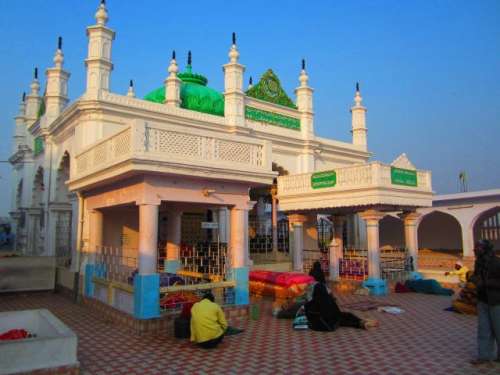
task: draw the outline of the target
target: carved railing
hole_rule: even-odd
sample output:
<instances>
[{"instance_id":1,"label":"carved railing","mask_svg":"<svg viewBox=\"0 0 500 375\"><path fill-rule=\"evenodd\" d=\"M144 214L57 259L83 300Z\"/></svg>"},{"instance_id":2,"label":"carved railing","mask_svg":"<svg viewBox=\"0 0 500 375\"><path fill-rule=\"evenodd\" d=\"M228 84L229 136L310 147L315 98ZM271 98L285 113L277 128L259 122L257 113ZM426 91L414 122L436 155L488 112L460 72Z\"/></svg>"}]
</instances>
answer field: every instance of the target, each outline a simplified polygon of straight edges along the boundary
<instances>
[{"instance_id":1,"label":"carved railing","mask_svg":"<svg viewBox=\"0 0 500 375\"><path fill-rule=\"evenodd\" d=\"M330 187L319 189L313 189L311 181L313 173L298 174L278 177L278 195L282 196L304 194L302 193L321 192L328 190L339 191L374 187L381 188L397 188L408 189L426 192L432 192L431 179L431 174L429 171L417 170L417 186L403 186L392 183L391 176L391 165L383 164L379 162L372 162L364 164L338 168L334 169L336 177L335 184Z\"/></svg>"},{"instance_id":2,"label":"carved railing","mask_svg":"<svg viewBox=\"0 0 500 375\"><path fill-rule=\"evenodd\" d=\"M166 124L149 124L142 121L136 121L129 127L88 147L76 156L76 175L71 178L78 178L109 167L129 159L141 159L167 163L175 162L176 164L217 167L242 171L271 172L271 148L268 142L244 136L216 132L182 126Z\"/></svg>"}]
</instances>

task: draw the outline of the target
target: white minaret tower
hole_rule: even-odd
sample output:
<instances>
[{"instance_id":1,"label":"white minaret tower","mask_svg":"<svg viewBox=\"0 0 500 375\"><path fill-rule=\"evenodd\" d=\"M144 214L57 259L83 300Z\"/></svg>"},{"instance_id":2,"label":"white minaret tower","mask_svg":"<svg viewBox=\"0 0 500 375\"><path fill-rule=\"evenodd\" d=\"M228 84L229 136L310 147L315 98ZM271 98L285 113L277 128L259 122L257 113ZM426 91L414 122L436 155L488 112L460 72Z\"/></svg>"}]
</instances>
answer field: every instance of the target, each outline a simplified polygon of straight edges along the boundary
<instances>
[{"instance_id":1,"label":"white minaret tower","mask_svg":"<svg viewBox=\"0 0 500 375\"><path fill-rule=\"evenodd\" d=\"M301 131L303 139L311 140L314 139L314 123L313 100L313 89L308 86L308 82L309 78L306 72L306 67L304 58L302 60L302 67L301 72L299 78L300 86L296 88L295 92L296 94L296 103L298 110L301 114Z\"/></svg>"},{"instance_id":2,"label":"white minaret tower","mask_svg":"<svg viewBox=\"0 0 500 375\"><path fill-rule=\"evenodd\" d=\"M13 146L13 153L17 152L20 147L26 144L25 135L26 130L25 117L26 103L25 105L26 97L25 93L23 93L21 102L19 106L19 112L15 119L15 132Z\"/></svg>"},{"instance_id":3,"label":"white minaret tower","mask_svg":"<svg viewBox=\"0 0 500 375\"><path fill-rule=\"evenodd\" d=\"M129 82L129 87L127 92L127 96L130 97L135 98L135 96L134 83L132 79Z\"/></svg>"},{"instance_id":4,"label":"white minaret tower","mask_svg":"<svg viewBox=\"0 0 500 375\"><path fill-rule=\"evenodd\" d=\"M360 94L359 83L356 83L356 91L354 99L355 105L351 107L352 121L352 144L360 146L367 152L367 137L366 118L366 114L367 110L362 104L362 98Z\"/></svg>"},{"instance_id":5,"label":"white minaret tower","mask_svg":"<svg viewBox=\"0 0 500 375\"><path fill-rule=\"evenodd\" d=\"M98 96L101 91L109 91L110 80L110 76L113 66L111 59L111 48L115 35L114 31L106 27L108 19L108 15L105 3L105 0L101 0L100 5L95 15L97 23L95 25L87 27L87 35L89 40L88 49L88 56L85 62L87 69L87 82L86 91L87 95Z\"/></svg>"},{"instance_id":6,"label":"white minaret tower","mask_svg":"<svg viewBox=\"0 0 500 375\"><path fill-rule=\"evenodd\" d=\"M45 122L45 126L49 126L60 114L66 106L68 102L68 81L70 74L63 69L64 56L62 52L62 37L59 37L57 49L53 60L54 62L54 67L46 70L47 83L46 88L46 109L45 114L46 118Z\"/></svg>"},{"instance_id":7,"label":"white minaret tower","mask_svg":"<svg viewBox=\"0 0 500 375\"><path fill-rule=\"evenodd\" d=\"M239 53L236 44L236 35L233 31L232 36L232 45L229 54L230 61L223 66L225 86L224 97L225 95L225 114L226 124L234 128L245 126L245 122L244 99L245 95L243 91L243 74L245 70L244 66L238 63Z\"/></svg>"},{"instance_id":8,"label":"white minaret tower","mask_svg":"<svg viewBox=\"0 0 500 375\"><path fill-rule=\"evenodd\" d=\"M30 87L31 89L30 94L26 98L26 109L25 113L26 125L29 126L33 123L38 119L38 113L42 99L39 94L40 89L40 85L38 79L38 68L34 67L34 77Z\"/></svg>"},{"instance_id":9,"label":"white minaret tower","mask_svg":"<svg viewBox=\"0 0 500 375\"><path fill-rule=\"evenodd\" d=\"M168 106L179 107L181 103L180 95L181 85L181 81L177 76L179 69L176 60L176 54L173 50L172 57L168 70L169 76L164 80L165 88L165 104ZM192 64L191 63L191 53L189 50L188 55L188 65Z\"/></svg>"}]
</instances>

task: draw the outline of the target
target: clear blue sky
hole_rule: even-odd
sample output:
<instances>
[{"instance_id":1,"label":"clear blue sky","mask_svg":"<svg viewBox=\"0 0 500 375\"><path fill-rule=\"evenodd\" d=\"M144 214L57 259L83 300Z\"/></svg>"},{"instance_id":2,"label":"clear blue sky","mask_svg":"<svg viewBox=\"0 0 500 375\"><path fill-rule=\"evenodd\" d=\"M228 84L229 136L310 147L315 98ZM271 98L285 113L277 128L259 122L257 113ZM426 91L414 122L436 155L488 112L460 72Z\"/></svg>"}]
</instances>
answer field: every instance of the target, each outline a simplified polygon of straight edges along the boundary
<instances>
[{"instance_id":1,"label":"clear blue sky","mask_svg":"<svg viewBox=\"0 0 500 375\"><path fill-rule=\"evenodd\" d=\"M231 31L237 31L242 64L246 65L246 80L251 74L256 81L267 68L273 68L292 97L298 78L300 59L306 57L311 84L315 90L315 132L322 136L350 142L350 115L348 110L352 102L355 81L360 81L364 103L368 109L368 142L375 159L389 162L404 151L417 167L432 170L434 190L440 193L456 192L458 188L458 172L463 169L468 173L470 190L500 188L500 0L314 1L220 1L108 0L110 25L117 33L113 48L114 69L111 80L112 91L126 93L129 78L135 79L137 94L141 96L162 85L172 49L176 49L183 68L188 48L193 51L193 69L208 76L210 86L222 91L223 83L222 64L226 63ZM0 161L9 158L15 116L22 91L28 91L34 65L43 71L51 65L58 34L64 37L65 66L71 72L70 97L75 99L83 92L87 43L85 27L92 24L98 0L34 0L16 1L0 0L0 67L1 71L0 98ZM0 163L0 190L4 192L4 200L0 201L0 216L8 211L10 184L10 165Z\"/></svg>"}]
</instances>

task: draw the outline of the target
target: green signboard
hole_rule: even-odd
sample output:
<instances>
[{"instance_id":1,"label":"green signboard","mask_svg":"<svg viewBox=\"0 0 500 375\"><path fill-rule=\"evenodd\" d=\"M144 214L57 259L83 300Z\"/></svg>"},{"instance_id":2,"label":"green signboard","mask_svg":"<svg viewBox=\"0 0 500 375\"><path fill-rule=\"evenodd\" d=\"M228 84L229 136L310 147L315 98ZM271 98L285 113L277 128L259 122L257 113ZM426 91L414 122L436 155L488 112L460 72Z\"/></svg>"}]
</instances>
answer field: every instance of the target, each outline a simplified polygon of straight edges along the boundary
<instances>
[{"instance_id":1,"label":"green signboard","mask_svg":"<svg viewBox=\"0 0 500 375\"><path fill-rule=\"evenodd\" d=\"M314 189L333 187L336 185L336 173L333 169L332 171L328 171L313 173L311 176L311 187Z\"/></svg>"},{"instance_id":2,"label":"green signboard","mask_svg":"<svg viewBox=\"0 0 500 375\"><path fill-rule=\"evenodd\" d=\"M411 170L393 167L391 167L391 182L392 184L408 186L416 187L418 184L417 177L417 173L415 170Z\"/></svg>"}]
</instances>

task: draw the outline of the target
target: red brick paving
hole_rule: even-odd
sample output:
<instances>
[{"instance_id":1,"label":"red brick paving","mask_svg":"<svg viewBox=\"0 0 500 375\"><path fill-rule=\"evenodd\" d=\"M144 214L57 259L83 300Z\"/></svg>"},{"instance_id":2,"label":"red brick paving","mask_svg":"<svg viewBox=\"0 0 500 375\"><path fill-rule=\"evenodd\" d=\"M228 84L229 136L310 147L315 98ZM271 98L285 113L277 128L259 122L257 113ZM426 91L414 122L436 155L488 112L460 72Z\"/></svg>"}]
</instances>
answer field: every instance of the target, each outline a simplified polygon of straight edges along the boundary
<instances>
[{"instance_id":1,"label":"red brick paving","mask_svg":"<svg viewBox=\"0 0 500 375\"><path fill-rule=\"evenodd\" d=\"M343 328L333 332L293 331L290 321L274 319L270 314L270 302L262 302L260 321L238 320L234 325L244 328L245 332L236 336L227 337L219 348L209 351L196 348L187 341L161 335L152 337L135 335L118 326L105 322L97 313L82 305L75 305L64 296L53 294L0 295L0 311L40 308L48 308L76 332L79 338L78 355L83 374L139 374L143 375L191 373L198 374L316 374L356 375L407 375L500 374L500 364L492 368L476 368L469 365L468 360L474 356L476 346L475 341L476 318L443 311L449 304L450 299L446 297L415 294L393 295L376 299L401 306L406 312L401 315L393 315L370 311L358 315L380 319L381 327L373 331L367 331ZM339 301L344 304L366 299L360 296L340 296Z\"/></svg>"}]
</instances>

